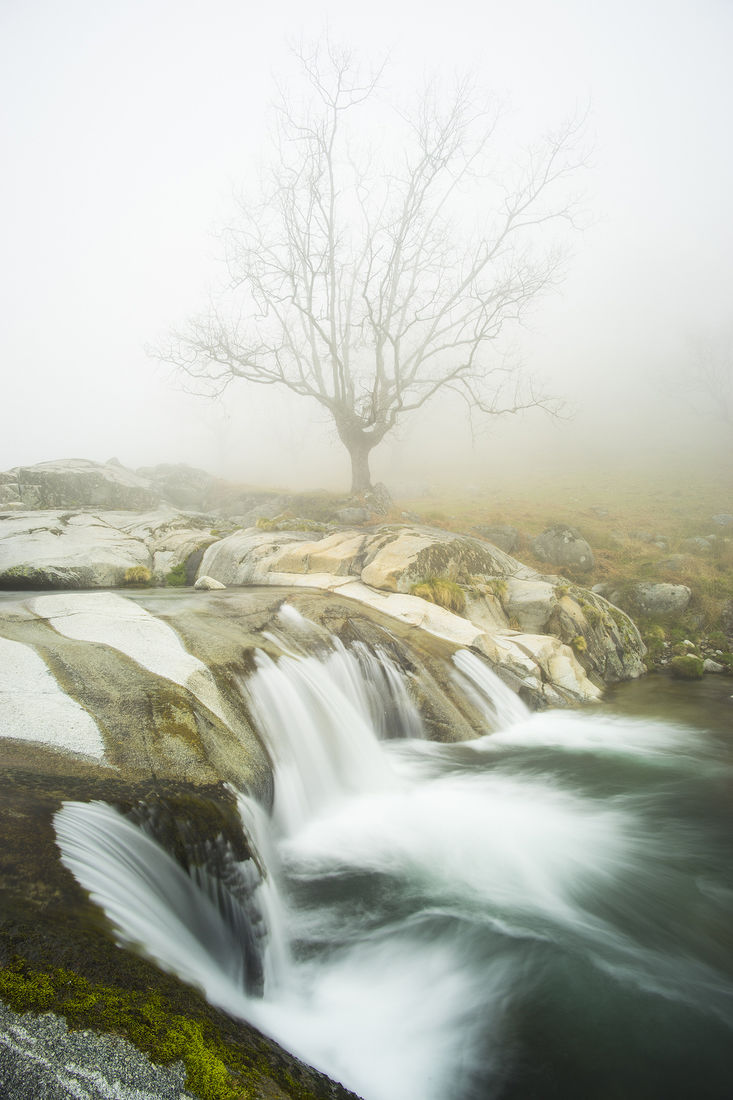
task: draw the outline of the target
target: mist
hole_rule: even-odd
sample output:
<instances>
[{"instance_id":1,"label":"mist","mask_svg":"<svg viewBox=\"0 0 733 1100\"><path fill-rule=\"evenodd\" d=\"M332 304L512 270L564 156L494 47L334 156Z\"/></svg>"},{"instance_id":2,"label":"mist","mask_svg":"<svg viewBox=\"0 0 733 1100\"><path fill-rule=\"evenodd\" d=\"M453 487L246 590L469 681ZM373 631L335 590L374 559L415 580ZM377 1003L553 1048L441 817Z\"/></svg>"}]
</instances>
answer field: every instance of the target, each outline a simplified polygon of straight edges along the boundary
<instances>
[{"instance_id":1,"label":"mist","mask_svg":"<svg viewBox=\"0 0 733 1100\"><path fill-rule=\"evenodd\" d=\"M219 229L231 215L234 188L254 178L265 151L276 79L289 80L288 36L320 37L324 29L377 63L388 53L390 92L398 102L429 73L471 69L509 105L510 131L520 142L587 106L591 155L582 181L585 228L572 236L572 254L560 288L539 300L527 324L508 333L502 349L565 401L563 417L554 421L537 411L488 424L476 415L469 424L462 402L439 395L373 452L373 476L398 492L438 480L470 485L525 472L672 463L705 468L730 463L730 426L692 384L696 340L724 341L729 328L733 230L728 208L733 187L733 162L726 138L733 98L728 71L733 11L728 3L621 2L605 10L573 0L550 6L535 0L502 7L474 4L371 5L282 3L264 11L230 0L105 4L79 0L66 4L5 5L0 14L5 170L0 181L4 218L1 469L72 456L104 461L113 456L130 467L180 461L253 484L343 489L348 485L348 456L317 405L268 388L234 384L217 400L188 395L172 369L151 359L145 348L188 316L203 311L222 273Z\"/></svg>"}]
</instances>

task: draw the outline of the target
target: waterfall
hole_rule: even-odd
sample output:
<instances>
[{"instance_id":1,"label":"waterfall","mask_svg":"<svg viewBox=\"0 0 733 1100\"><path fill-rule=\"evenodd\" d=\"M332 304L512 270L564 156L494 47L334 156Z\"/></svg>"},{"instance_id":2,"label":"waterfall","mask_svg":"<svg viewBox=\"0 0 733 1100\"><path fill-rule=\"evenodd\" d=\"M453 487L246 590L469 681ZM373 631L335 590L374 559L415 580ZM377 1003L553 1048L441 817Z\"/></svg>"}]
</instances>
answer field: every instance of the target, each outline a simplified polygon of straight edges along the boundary
<instances>
[{"instance_id":1,"label":"waterfall","mask_svg":"<svg viewBox=\"0 0 733 1100\"><path fill-rule=\"evenodd\" d=\"M673 725L588 711L531 714L477 654L461 651L454 656L454 683L486 721L487 735L467 744L435 745L426 742L405 676L386 651L319 637L291 608L282 618L279 659L260 653L243 691L275 766L275 803L271 816L241 792L235 795L253 859L228 867L225 884L215 883L204 858L183 869L146 830L107 805L67 803L55 817L62 860L108 915L120 943L135 945L161 966L203 989L211 1001L258 1027L368 1100L510 1100L559 1095L574 1100L600 1095L714 1100L727 1094L733 1021L731 813L726 791L733 778L731 742Z\"/></svg>"},{"instance_id":2,"label":"waterfall","mask_svg":"<svg viewBox=\"0 0 733 1100\"><path fill-rule=\"evenodd\" d=\"M456 669L454 679L483 716L487 729L491 731L501 730L527 719L531 712L515 692L510 689L490 667L475 654L467 650L458 650L453 659Z\"/></svg>"}]
</instances>

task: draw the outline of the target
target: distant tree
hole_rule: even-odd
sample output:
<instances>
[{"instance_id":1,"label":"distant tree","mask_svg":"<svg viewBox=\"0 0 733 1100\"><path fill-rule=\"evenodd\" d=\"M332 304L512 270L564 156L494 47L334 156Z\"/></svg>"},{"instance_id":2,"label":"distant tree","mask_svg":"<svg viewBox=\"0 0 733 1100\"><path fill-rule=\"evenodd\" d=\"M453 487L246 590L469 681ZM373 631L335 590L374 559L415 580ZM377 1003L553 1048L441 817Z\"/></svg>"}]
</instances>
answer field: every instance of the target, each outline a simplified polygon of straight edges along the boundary
<instances>
[{"instance_id":1,"label":"distant tree","mask_svg":"<svg viewBox=\"0 0 733 1100\"><path fill-rule=\"evenodd\" d=\"M471 80L459 81L446 101L430 86L409 116L393 109L381 151L359 149L354 140L367 107L385 107L380 95L382 72L362 80L352 54L322 43L316 49L296 52L308 95L292 102L281 94L274 130L276 156L263 175L259 196L239 199L235 220L222 231L230 282L224 295L155 353L213 392L220 392L234 380L284 388L316 403L328 414L351 458L353 493L371 488L369 455L390 430L442 390L459 394L471 408L495 416L539 406L553 411L556 404L496 353L495 344L507 323L521 320L530 304L558 279L562 253L547 240L547 224L572 218L574 203L565 185L583 162L577 148L581 124L576 119L525 152L509 178L496 178L497 160L492 155L501 111L480 103Z\"/></svg>"},{"instance_id":2,"label":"distant tree","mask_svg":"<svg viewBox=\"0 0 733 1100\"><path fill-rule=\"evenodd\" d=\"M694 340L680 385L687 393L701 413L718 420L728 427L733 427L733 332L725 335Z\"/></svg>"}]
</instances>

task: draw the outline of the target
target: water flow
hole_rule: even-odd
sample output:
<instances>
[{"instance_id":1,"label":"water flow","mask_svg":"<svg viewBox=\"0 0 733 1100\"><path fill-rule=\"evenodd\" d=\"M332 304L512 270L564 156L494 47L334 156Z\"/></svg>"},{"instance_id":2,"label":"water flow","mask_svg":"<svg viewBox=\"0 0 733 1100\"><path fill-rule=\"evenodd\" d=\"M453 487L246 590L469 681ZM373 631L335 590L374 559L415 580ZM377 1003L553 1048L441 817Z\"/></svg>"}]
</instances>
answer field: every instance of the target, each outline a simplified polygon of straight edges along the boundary
<instances>
[{"instance_id":1,"label":"water flow","mask_svg":"<svg viewBox=\"0 0 733 1100\"><path fill-rule=\"evenodd\" d=\"M261 942L264 992L256 997L245 952L231 941L232 923L164 853L108 806L67 804L56 819L63 859L110 916L123 943L138 943L163 966L202 987L213 1001L249 1020L369 1100L524 1100L530 1096L585 1100L592 1095L715 1100L727 1094L733 1021L733 883L730 866L730 805L724 793L733 776L730 746L659 723L567 712L531 715L475 654L457 654L455 676L498 733L468 744L439 747L425 768L425 742L400 742L399 770L393 768L394 743L373 716L373 691L384 699L383 712L397 722L391 673L376 674L372 665L385 655L350 652L333 644L317 657L295 637L290 655L275 661L261 654L247 691L275 764L276 807L271 823L261 809L240 795L241 818L266 872L250 893L269 936Z\"/></svg>"},{"instance_id":2,"label":"water flow","mask_svg":"<svg viewBox=\"0 0 733 1100\"><path fill-rule=\"evenodd\" d=\"M457 670L454 674L454 679L464 693L474 704L482 715L488 731L497 731L526 720L530 715L530 711L515 692L511 690L489 666L486 662L469 650L461 649L454 654L453 660Z\"/></svg>"}]
</instances>

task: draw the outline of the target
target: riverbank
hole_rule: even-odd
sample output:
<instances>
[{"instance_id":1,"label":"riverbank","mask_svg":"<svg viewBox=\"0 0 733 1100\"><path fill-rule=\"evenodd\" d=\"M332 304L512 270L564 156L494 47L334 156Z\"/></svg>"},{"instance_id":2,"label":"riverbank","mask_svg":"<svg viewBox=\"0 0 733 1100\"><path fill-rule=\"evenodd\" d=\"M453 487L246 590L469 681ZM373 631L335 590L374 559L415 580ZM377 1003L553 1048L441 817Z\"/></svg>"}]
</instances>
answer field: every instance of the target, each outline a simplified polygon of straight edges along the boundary
<instances>
[{"instance_id":1,"label":"riverbank","mask_svg":"<svg viewBox=\"0 0 733 1100\"><path fill-rule=\"evenodd\" d=\"M404 487L397 508L443 529L463 532L505 529L513 554L532 568L548 570L547 560L536 556L535 539L547 529L558 526L573 530L592 548L592 567L579 570L568 562L559 570L571 580L598 591L633 616L647 647L647 668L669 668L672 658L688 654L719 663L724 674L733 674L733 495L730 472L724 468L702 471L680 461L678 468L635 468L600 471L590 476L587 470L568 471L557 477L538 471L530 478L513 479L512 473L456 491L455 486ZM689 588L689 600L676 609L644 607L635 599L635 588L653 583Z\"/></svg>"}]
</instances>

